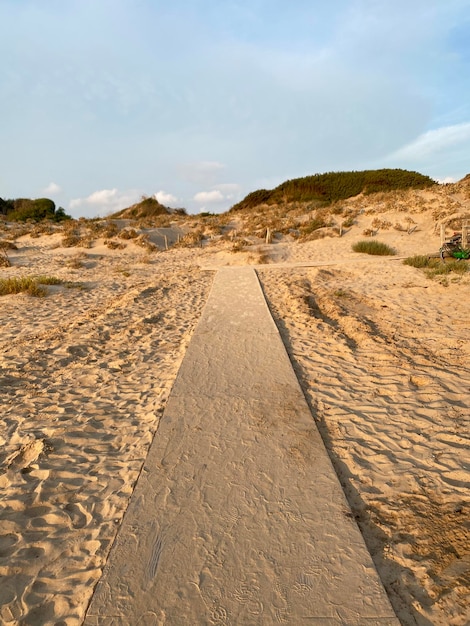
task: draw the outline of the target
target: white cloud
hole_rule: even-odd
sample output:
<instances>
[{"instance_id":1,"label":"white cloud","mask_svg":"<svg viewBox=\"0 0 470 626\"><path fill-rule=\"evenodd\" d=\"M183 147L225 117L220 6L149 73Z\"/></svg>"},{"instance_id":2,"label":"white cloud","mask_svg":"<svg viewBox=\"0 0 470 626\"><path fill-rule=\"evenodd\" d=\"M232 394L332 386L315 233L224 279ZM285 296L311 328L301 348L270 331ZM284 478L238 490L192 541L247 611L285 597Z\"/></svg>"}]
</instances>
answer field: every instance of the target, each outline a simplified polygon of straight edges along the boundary
<instances>
[{"instance_id":1,"label":"white cloud","mask_svg":"<svg viewBox=\"0 0 470 626\"><path fill-rule=\"evenodd\" d=\"M195 194L193 198L196 202L203 203L216 203L224 200L225 198L223 194L218 190L213 190L211 191L202 191Z\"/></svg>"},{"instance_id":2,"label":"white cloud","mask_svg":"<svg viewBox=\"0 0 470 626\"><path fill-rule=\"evenodd\" d=\"M61 192L61 187L57 184L55 182L51 182L49 185L42 190L42 193L47 194L55 195Z\"/></svg>"},{"instance_id":3,"label":"white cloud","mask_svg":"<svg viewBox=\"0 0 470 626\"><path fill-rule=\"evenodd\" d=\"M178 202L178 198L172 194L166 192L162 190L161 190L154 194L154 196L157 201L166 206L170 206L175 204Z\"/></svg>"},{"instance_id":4,"label":"white cloud","mask_svg":"<svg viewBox=\"0 0 470 626\"><path fill-rule=\"evenodd\" d=\"M463 123L455 125L448 126L426 132L418 137L412 142L399 149L391 155L393 158L416 159L425 159L433 155L453 148L457 148L461 145L470 141L470 123Z\"/></svg>"},{"instance_id":5,"label":"white cloud","mask_svg":"<svg viewBox=\"0 0 470 626\"><path fill-rule=\"evenodd\" d=\"M217 185L215 189L223 193L226 199L231 200L239 196L241 192L241 185L234 183L225 183Z\"/></svg>"},{"instance_id":6,"label":"white cloud","mask_svg":"<svg viewBox=\"0 0 470 626\"><path fill-rule=\"evenodd\" d=\"M122 191L122 192L115 188L95 191L85 198L80 198L72 199L69 204L69 209L79 215L85 216L96 215L104 216L128 207L138 202L141 195L138 191L134 190Z\"/></svg>"},{"instance_id":7,"label":"white cloud","mask_svg":"<svg viewBox=\"0 0 470 626\"><path fill-rule=\"evenodd\" d=\"M457 178L453 176L447 176L445 177L436 181L441 184L455 183L457 180Z\"/></svg>"},{"instance_id":8,"label":"white cloud","mask_svg":"<svg viewBox=\"0 0 470 626\"><path fill-rule=\"evenodd\" d=\"M89 204L101 206L106 206L115 200L118 191L115 187L114 189L110 190L105 189L94 192L87 198L87 203Z\"/></svg>"}]
</instances>

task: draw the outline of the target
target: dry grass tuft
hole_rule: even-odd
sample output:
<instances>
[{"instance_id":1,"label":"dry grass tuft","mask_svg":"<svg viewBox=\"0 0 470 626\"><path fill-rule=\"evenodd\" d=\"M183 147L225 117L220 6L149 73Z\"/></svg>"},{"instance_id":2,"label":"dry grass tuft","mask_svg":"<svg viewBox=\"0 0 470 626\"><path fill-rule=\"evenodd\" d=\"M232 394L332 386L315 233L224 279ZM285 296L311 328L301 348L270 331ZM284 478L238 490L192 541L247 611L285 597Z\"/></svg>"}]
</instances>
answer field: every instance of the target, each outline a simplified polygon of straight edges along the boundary
<instances>
[{"instance_id":1,"label":"dry grass tuft","mask_svg":"<svg viewBox=\"0 0 470 626\"><path fill-rule=\"evenodd\" d=\"M135 239L139 236L139 234L135 229L131 228L127 229L128 228L121 230L122 231L118 234L119 238L126 240Z\"/></svg>"},{"instance_id":2,"label":"dry grass tuft","mask_svg":"<svg viewBox=\"0 0 470 626\"><path fill-rule=\"evenodd\" d=\"M148 254L156 252L159 248L153 243L149 240L149 236L146 234L141 234L135 239L135 243L146 250Z\"/></svg>"},{"instance_id":3,"label":"dry grass tuft","mask_svg":"<svg viewBox=\"0 0 470 626\"><path fill-rule=\"evenodd\" d=\"M383 256L388 255L395 255L396 251L388 245L381 242L375 241L360 241L352 246L353 251L366 254Z\"/></svg>"},{"instance_id":4,"label":"dry grass tuft","mask_svg":"<svg viewBox=\"0 0 470 626\"><path fill-rule=\"evenodd\" d=\"M126 248L126 244L122 242L117 241L113 239L106 239L105 238L104 243L109 249L113 250L117 250L117 249L121 250Z\"/></svg>"},{"instance_id":5,"label":"dry grass tuft","mask_svg":"<svg viewBox=\"0 0 470 626\"><path fill-rule=\"evenodd\" d=\"M188 248L201 246L204 238L204 229L197 225L196 229L188 233L181 238L174 246L183 248L190 247Z\"/></svg>"},{"instance_id":6,"label":"dry grass tuft","mask_svg":"<svg viewBox=\"0 0 470 626\"><path fill-rule=\"evenodd\" d=\"M6 249L0 246L0 267L11 267L11 263L7 253Z\"/></svg>"},{"instance_id":7,"label":"dry grass tuft","mask_svg":"<svg viewBox=\"0 0 470 626\"><path fill-rule=\"evenodd\" d=\"M79 269L83 267L84 267L84 265L83 261L88 258L85 252L80 252L75 255L67 260L65 264L68 267L72 269Z\"/></svg>"}]
</instances>

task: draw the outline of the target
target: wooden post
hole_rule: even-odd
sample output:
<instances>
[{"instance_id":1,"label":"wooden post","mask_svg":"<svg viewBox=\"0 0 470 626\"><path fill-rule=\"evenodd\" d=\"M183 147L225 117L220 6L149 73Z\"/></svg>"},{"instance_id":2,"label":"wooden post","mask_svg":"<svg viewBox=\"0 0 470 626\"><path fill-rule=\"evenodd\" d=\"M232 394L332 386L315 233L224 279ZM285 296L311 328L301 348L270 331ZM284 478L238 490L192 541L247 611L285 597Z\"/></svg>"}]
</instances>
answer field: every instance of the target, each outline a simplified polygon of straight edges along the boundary
<instances>
[{"instance_id":1,"label":"wooden post","mask_svg":"<svg viewBox=\"0 0 470 626\"><path fill-rule=\"evenodd\" d=\"M168 239L166 235L164 235L165 246L165 250L168 251Z\"/></svg>"},{"instance_id":2,"label":"wooden post","mask_svg":"<svg viewBox=\"0 0 470 626\"><path fill-rule=\"evenodd\" d=\"M266 233L266 244L268 244L272 243L272 235L271 231L268 226Z\"/></svg>"},{"instance_id":3,"label":"wooden post","mask_svg":"<svg viewBox=\"0 0 470 626\"><path fill-rule=\"evenodd\" d=\"M462 225L462 243L461 245L463 249L467 249L468 245L468 232L470 227L470 223L465 221Z\"/></svg>"},{"instance_id":4,"label":"wooden post","mask_svg":"<svg viewBox=\"0 0 470 626\"><path fill-rule=\"evenodd\" d=\"M343 223L342 221L339 227L339 236L341 239L343 232Z\"/></svg>"}]
</instances>

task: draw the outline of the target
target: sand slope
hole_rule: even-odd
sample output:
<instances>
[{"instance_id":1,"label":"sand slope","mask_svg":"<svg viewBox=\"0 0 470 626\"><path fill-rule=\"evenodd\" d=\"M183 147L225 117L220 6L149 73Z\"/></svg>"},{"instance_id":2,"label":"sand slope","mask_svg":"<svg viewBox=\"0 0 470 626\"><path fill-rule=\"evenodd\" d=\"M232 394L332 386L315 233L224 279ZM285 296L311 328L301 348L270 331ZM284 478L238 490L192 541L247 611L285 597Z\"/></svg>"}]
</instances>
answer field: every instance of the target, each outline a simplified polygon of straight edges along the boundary
<instances>
[{"instance_id":1,"label":"sand slope","mask_svg":"<svg viewBox=\"0 0 470 626\"><path fill-rule=\"evenodd\" d=\"M261 281L307 397L396 612L404 625L463 626L469 622L469 487L470 483L469 432L470 401L468 277L433 281L397 260L371 259L351 253L351 245L372 217L359 217L359 231L304 244L283 242L232 255L224 244L145 257L130 244L123 253L95 245L75 270L70 262L79 250L58 248L54 238L20 239L20 250L11 253L13 267L0 270L0 276L46 273L84 284L84 289L48 286L49 296L41 300L23 295L1 297L0 407L0 577L0 624L80 625L95 584L98 580L192 332L205 301L213 277L196 266L256 263L262 254L282 263L330 263L331 268L260 268ZM380 237L404 255L438 250L438 237L423 215L415 215L419 228L411 235L389 231Z\"/></svg>"},{"instance_id":2,"label":"sand slope","mask_svg":"<svg viewBox=\"0 0 470 626\"><path fill-rule=\"evenodd\" d=\"M3 506L0 521L0 624L80 624L88 602L140 470L184 351L206 296L212 276L189 267L184 271L156 265L142 265L126 258L127 277L116 271L124 261L110 257L89 262L90 267L80 269L80 276L90 287L84 291L54 287L48 298L36 299L21 295L2 297L1 314L2 334L0 382L2 390L0 491Z\"/></svg>"},{"instance_id":3,"label":"sand slope","mask_svg":"<svg viewBox=\"0 0 470 626\"><path fill-rule=\"evenodd\" d=\"M468 316L468 282L450 287L437 286L413 269L397 263L374 259L365 264L351 264L346 268L263 271L261 275L264 288L314 414L395 609L403 624L464 625L470 621L470 506L468 498L470 483L469 427L470 423L470 324Z\"/></svg>"}]
</instances>

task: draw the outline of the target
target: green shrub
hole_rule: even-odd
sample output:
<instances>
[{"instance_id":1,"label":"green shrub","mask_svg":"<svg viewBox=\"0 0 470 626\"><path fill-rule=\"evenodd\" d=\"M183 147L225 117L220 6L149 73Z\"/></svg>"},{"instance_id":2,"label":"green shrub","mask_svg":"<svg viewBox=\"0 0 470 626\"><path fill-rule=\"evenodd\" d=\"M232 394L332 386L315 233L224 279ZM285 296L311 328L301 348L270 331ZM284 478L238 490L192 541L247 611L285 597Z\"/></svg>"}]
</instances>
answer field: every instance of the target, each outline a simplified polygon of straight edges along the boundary
<instances>
[{"instance_id":1,"label":"green shrub","mask_svg":"<svg viewBox=\"0 0 470 626\"><path fill-rule=\"evenodd\" d=\"M4 279L0 279L0 296L21 293L26 293L29 295L37 297L41 297L46 296L47 292L42 285L56 285L64 283L61 279L50 276L24 276L22 277L13 277Z\"/></svg>"},{"instance_id":2,"label":"green shrub","mask_svg":"<svg viewBox=\"0 0 470 626\"><path fill-rule=\"evenodd\" d=\"M330 226L331 222L327 221L321 217L315 217L299 228L300 232L304 235L310 234L316 230L326 227Z\"/></svg>"},{"instance_id":3,"label":"green shrub","mask_svg":"<svg viewBox=\"0 0 470 626\"><path fill-rule=\"evenodd\" d=\"M272 190L261 189L250 193L243 200L232 207L231 211L253 208L261 204L280 204L292 202L318 202L329 204L355 196L361 193L367 194L390 191L400 189L422 189L436 184L432 179L417 172L399 169L382 169L374 170L343 172L330 172L286 181Z\"/></svg>"},{"instance_id":4,"label":"green shrub","mask_svg":"<svg viewBox=\"0 0 470 626\"><path fill-rule=\"evenodd\" d=\"M38 284L45 285L58 285L63 284L63 280L60 279L56 277L40 275L40 276L35 277L35 281L36 280Z\"/></svg>"},{"instance_id":5,"label":"green shrub","mask_svg":"<svg viewBox=\"0 0 470 626\"><path fill-rule=\"evenodd\" d=\"M404 264L417 268L425 268L434 266L438 263L438 259L434 258L429 258L428 256L420 255L416 255L405 259L403 261Z\"/></svg>"},{"instance_id":6,"label":"green shrub","mask_svg":"<svg viewBox=\"0 0 470 626\"><path fill-rule=\"evenodd\" d=\"M425 269L425 273L428 278L433 278L440 275L447 275L453 273L462 275L468 272L468 265L467 263L455 260L456 261L444 262L439 262L429 268Z\"/></svg>"},{"instance_id":7,"label":"green shrub","mask_svg":"<svg viewBox=\"0 0 470 626\"><path fill-rule=\"evenodd\" d=\"M51 199L43 198L34 200L21 198L14 201L14 210L7 214L8 219L14 221L22 221L31 220L38 221L44 219L53 218L55 213L55 204Z\"/></svg>"},{"instance_id":8,"label":"green shrub","mask_svg":"<svg viewBox=\"0 0 470 626\"><path fill-rule=\"evenodd\" d=\"M431 279L437 276L446 275L453 273L462 275L469 271L469 265L465 261L451 260L446 262L434 257L416 255L416 256L405 259L403 263L410 266L421 269L424 269L426 276Z\"/></svg>"},{"instance_id":9,"label":"green shrub","mask_svg":"<svg viewBox=\"0 0 470 626\"><path fill-rule=\"evenodd\" d=\"M382 256L389 255L395 255L396 251L392 248L386 244L376 241L363 241L358 242L351 247L356 252L363 253L371 255L378 255Z\"/></svg>"}]
</instances>

